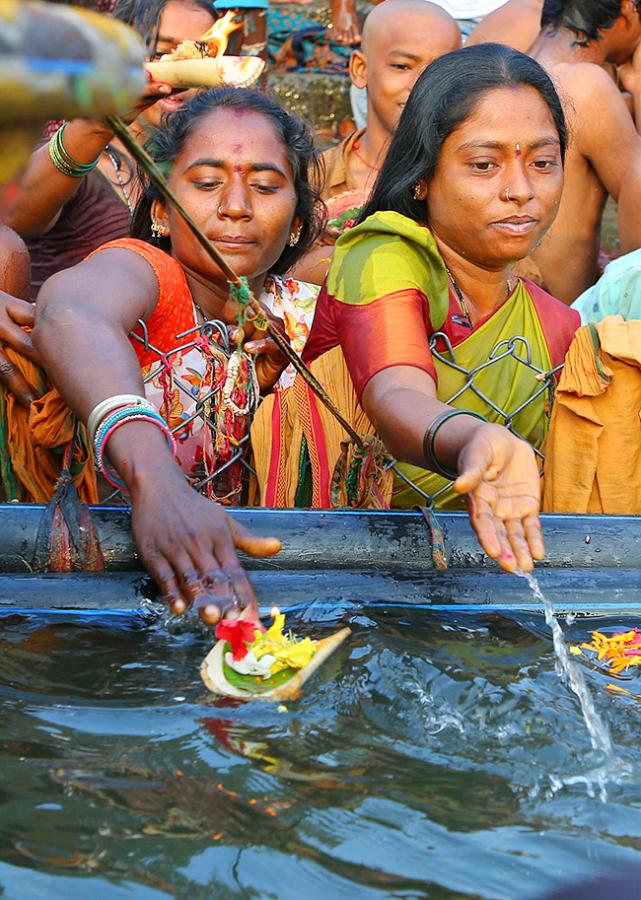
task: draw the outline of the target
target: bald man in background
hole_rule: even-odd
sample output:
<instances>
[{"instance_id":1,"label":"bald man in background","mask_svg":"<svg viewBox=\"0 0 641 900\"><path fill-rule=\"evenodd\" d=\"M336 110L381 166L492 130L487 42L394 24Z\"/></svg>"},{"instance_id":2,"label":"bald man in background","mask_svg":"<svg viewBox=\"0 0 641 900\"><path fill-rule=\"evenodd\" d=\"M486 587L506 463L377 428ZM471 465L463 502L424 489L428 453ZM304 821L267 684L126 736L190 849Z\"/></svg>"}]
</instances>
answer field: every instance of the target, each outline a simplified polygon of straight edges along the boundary
<instances>
[{"instance_id":1,"label":"bald man in background","mask_svg":"<svg viewBox=\"0 0 641 900\"><path fill-rule=\"evenodd\" d=\"M386 0L371 12L365 21L361 48L353 52L350 63L350 77L354 85L367 89L368 127L356 131L338 145L323 154L324 179L320 190L326 203L330 226L318 242L295 267L293 273L296 277L311 283L321 284L329 267L333 245L340 230L330 224L347 211L358 211L370 193L384 159L404 106L417 79L426 66L438 57L461 47L461 32L452 18L438 6L426 0Z\"/></svg>"},{"instance_id":2,"label":"bald man in background","mask_svg":"<svg viewBox=\"0 0 641 900\"><path fill-rule=\"evenodd\" d=\"M340 144L323 154L326 175L322 194L324 200L349 190L370 191L384 159L388 146L412 87L423 69L436 58L461 46L460 30L451 16L438 6L426 0L386 0L371 12L365 21L361 48L353 52L350 62L350 79L357 88L367 88L367 127L353 133Z\"/></svg>"}]
</instances>

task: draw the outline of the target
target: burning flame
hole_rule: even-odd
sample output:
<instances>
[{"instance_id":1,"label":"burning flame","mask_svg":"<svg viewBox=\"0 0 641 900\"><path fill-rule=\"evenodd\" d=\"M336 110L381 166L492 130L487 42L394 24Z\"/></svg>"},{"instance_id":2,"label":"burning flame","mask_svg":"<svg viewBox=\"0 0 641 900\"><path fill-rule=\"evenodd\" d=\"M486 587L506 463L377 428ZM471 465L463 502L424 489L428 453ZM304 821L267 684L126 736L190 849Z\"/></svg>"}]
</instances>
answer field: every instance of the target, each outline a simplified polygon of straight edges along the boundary
<instances>
[{"instance_id":1,"label":"burning flame","mask_svg":"<svg viewBox=\"0 0 641 900\"><path fill-rule=\"evenodd\" d=\"M188 60L207 58L216 58L224 55L228 45L228 39L232 32L242 27L242 20L234 10L229 10L223 17L217 20L209 30L196 40L186 40L181 42L172 52L161 57L161 61Z\"/></svg>"},{"instance_id":2,"label":"burning flame","mask_svg":"<svg viewBox=\"0 0 641 900\"><path fill-rule=\"evenodd\" d=\"M208 44L208 57L216 57L224 55L228 45L228 39L231 34L242 26L242 20L237 22L238 16L235 10L229 10L224 16L216 21L209 30L199 37L197 43Z\"/></svg>"},{"instance_id":3,"label":"burning flame","mask_svg":"<svg viewBox=\"0 0 641 900\"><path fill-rule=\"evenodd\" d=\"M270 611L270 615L272 619L275 619L279 614L280 616L280 609L277 605L272 606L272 607Z\"/></svg>"}]
</instances>

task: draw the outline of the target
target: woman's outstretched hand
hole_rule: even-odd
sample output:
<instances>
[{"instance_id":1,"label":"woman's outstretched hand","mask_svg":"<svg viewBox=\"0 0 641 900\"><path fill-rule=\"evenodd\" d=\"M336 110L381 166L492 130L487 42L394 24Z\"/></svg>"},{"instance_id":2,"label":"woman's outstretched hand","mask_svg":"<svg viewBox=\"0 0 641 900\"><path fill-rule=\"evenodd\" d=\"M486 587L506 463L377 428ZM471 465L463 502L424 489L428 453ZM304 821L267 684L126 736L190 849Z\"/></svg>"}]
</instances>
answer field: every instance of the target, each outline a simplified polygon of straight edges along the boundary
<instances>
[{"instance_id":1,"label":"woman's outstretched hand","mask_svg":"<svg viewBox=\"0 0 641 900\"><path fill-rule=\"evenodd\" d=\"M485 553L507 571L531 571L535 560L543 559L545 550L539 517L541 486L535 455L530 445L513 435L500 425L486 424L476 429L459 454L458 465L459 476L454 485L456 492L467 495L471 523Z\"/></svg>"},{"instance_id":2,"label":"woman's outstretched hand","mask_svg":"<svg viewBox=\"0 0 641 900\"><path fill-rule=\"evenodd\" d=\"M177 470L170 478L166 470L143 488L132 491L132 522L134 538L143 563L159 586L165 601L174 614L181 615L191 607L197 609L204 624L213 625L222 617L237 617L244 609L258 619L256 598L250 581L237 556L237 549L253 557L271 556L280 550L281 544L277 538L257 536L230 518L220 505L200 495L184 481L184 476Z\"/></svg>"}]
</instances>

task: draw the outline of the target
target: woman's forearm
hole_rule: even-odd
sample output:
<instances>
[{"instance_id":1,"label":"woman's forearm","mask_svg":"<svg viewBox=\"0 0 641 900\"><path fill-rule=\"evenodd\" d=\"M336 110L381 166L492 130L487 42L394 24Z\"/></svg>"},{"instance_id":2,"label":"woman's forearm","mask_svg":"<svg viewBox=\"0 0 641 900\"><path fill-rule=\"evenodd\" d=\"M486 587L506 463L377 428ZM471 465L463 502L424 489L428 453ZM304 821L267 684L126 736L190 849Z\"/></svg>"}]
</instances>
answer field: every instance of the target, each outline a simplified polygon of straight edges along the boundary
<instances>
[{"instance_id":1,"label":"woman's forearm","mask_svg":"<svg viewBox=\"0 0 641 900\"><path fill-rule=\"evenodd\" d=\"M119 394L145 395L140 366L124 329L118 324L77 307L52 306L39 313L33 336L34 345L39 348L45 369L67 404L85 424L94 407L104 399ZM149 423L137 422L121 427L109 440L108 457L130 489L142 490L155 478L179 473L164 436L158 428ZM92 334L98 337L92 342Z\"/></svg>"},{"instance_id":2,"label":"woman's forearm","mask_svg":"<svg viewBox=\"0 0 641 900\"><path fill-rule=\"evenodd\" d=\"M34 239L47 233L55 224L63 206L78 190L82 179L70 177L59 171L51 160L48 143L34 152L19 187L17 196L5 223L25 238ZM103 123L77 119L68 124L64 133L65 150L79 163L91 163L100 155L113 135Z\"/></svg>"},{"instance_id":3,"label":"woman's forearm","mask_svg":"<svg viewBox=\"0 0 641 900\"><path fill-rule=\"evenodd\" d=\"M437 417L453 408L436 399L434 381L425 373L415 369L397 367L379 373L370 380L363 395L363 407L390 452L398 460L422 467L428 467L429 463L424 450L425 433ZM438 430L434 444L434 454L441 466L457 472L459 454L483 422L471 416L457 415L443 424Z\"/></svg>"}]
</instances>

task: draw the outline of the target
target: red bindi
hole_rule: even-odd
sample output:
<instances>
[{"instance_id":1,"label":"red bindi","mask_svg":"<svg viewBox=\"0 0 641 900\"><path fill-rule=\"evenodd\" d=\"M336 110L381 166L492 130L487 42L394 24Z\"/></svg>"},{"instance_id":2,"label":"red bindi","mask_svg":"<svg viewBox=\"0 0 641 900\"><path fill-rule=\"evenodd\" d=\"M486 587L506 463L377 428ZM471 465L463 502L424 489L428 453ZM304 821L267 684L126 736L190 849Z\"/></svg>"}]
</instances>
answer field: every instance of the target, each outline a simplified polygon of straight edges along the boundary
<instances>
[{"instance_id":1,"label":"red bindi","mask_svg":"<svg viewBox=\"0 0 641 900\"><path fill-rule=\"evenodd\" d=\"M520 142L515 145L515 154L516 158L520 158L522 154Z\"/></svg>"}]
</instances>

